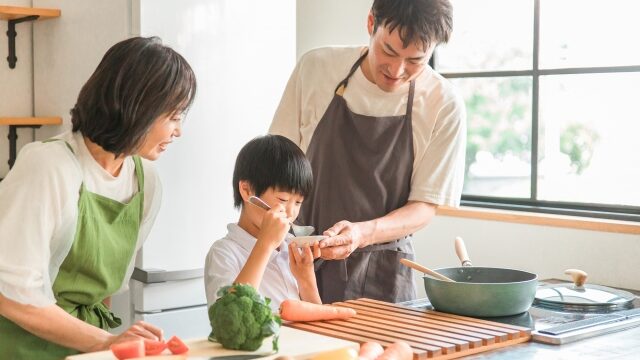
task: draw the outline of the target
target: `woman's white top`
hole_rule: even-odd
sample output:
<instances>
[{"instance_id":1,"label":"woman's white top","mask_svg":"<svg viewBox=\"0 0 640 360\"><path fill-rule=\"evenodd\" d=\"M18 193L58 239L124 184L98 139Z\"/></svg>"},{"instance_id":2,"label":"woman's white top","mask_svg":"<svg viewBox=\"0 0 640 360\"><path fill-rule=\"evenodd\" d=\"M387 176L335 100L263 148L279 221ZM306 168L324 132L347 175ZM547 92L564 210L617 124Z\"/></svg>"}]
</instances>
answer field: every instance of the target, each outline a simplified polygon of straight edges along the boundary
<instances>
[{"instance_id":1,"label":"woman's white top","mask_svg":"<svg viewBox=\"0 0 640 360\"><path fill-rule=\"evenodd\" d=\"M81 134L70 131L55 137L66 141L73 148L75 156L63 141L44 142L34 142L26 145L22 148L12 169L4 180L0 182L0 293L11 300L40 307L55 304L52 286L60 267L74 241L78 212L78 205L80 186L84 182L86 190L126 204L138 190L133 158L127 157L118 176L114 177L98 164L87 149ZM143 159L144 179L144 212L136 248L138 250L149 233L159 209L162 190L158 175L151 162ZM134 256L131 260L121 291L127 287L128 280L133 270Z\"/></svg>"}]
</instances>

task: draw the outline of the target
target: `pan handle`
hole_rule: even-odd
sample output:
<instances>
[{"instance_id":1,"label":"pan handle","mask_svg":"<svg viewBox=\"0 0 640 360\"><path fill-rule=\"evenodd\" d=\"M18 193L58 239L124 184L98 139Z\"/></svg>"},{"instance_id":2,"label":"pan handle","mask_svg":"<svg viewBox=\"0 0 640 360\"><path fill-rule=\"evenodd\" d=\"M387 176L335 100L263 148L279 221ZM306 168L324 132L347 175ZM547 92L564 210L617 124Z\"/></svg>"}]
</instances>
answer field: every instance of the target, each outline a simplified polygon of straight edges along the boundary
<instances>
[{"instance_id":1,"label":"pan handle","mask_svg":"<svg viewBox=\"0 0 640 360\"><path fill-rule=\"evenodd\" d=\"M463 239L459 236L458 235L455 239L455 250L457 255L461 262L462 266L472 266L472 263L467 253L466 247L464 242Z\"/></svg>"}]
</instances>

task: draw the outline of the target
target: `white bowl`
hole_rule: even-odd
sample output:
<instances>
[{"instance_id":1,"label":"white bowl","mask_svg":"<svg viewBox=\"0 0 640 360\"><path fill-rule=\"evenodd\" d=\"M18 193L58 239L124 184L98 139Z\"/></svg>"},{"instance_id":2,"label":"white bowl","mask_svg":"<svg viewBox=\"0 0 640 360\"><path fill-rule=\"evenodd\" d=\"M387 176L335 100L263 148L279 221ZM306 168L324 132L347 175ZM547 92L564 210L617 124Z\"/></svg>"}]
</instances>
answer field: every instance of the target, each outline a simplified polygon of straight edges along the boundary
<instances>
[{"instance_id":1,"label":"white bowl","mask_svg":"<svg viewBox=\"0 0 640 360\"><path fill-rule=\"evenodd\" d=\"M327 236L319 235L315 235L317 236L305 236L293 237L290 241L295 244L299 248L307 246L311 246L315 243L327 238Z\"/></svg>"}]
</instances>

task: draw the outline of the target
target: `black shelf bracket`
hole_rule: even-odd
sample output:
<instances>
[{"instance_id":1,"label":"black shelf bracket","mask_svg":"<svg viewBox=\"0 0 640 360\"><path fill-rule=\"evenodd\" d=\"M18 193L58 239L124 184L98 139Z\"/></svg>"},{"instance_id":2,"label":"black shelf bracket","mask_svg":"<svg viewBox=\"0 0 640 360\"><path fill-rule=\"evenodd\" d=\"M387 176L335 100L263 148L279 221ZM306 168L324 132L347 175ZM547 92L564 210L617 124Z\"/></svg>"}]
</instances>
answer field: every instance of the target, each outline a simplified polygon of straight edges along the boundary
<instances>
[{"instance_id":1,"label":"black shelf bracket","mask_svg":"<svg viewBox=\"0 0 640 360\"><path fill-rule=\"evenodd\" d=\"M21 18L8 20L8 29L6 33L8 38L8 54L7 60L9 64L9 69L14 69L16 65L17 60L15 48L15 40L17 33L15 30L15 25L19 23L36 20L40 17L37 15L32 15Z\"/></svg>"},{"instance_id":2,"label":"black shelf bracket","mask_svg":"<svg viewBox=\"0 0 640 360\"><path fill-rule=\"evenodd\" d=\"M41 127L41 125L9 125L9 132L7 137L9 140L9 157L8 164L10 169L11 169L16 160L17 154L17 138L18 140L17 129L20 128L29 128L36 129Z\"/></svg>"}]
</instances>

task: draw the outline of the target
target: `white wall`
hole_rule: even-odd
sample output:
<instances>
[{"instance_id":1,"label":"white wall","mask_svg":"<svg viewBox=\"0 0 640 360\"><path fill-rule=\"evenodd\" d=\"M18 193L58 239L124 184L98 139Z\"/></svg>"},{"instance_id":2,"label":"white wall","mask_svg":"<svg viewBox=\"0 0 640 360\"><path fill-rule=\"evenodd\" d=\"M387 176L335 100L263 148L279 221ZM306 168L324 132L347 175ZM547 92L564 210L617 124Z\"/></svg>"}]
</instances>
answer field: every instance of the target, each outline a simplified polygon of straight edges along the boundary
<instances>
[{"instance_id":1,"label":"white wall","mask_svg":"<svg viewBox=\"0 0 640 360\"><path fill-rule=\"evenodd\" d=\"M435 218L429 226L415 234L414 242L417 260L431 268L458 266L452 240L459 235L465 239L471 258L475 265L516 268L537 273L542 278L562 278L564 268L580 268L589 273L589 282L640 290L640 279L635 272L640 266L640 235L630 235L478 220L442 216ZM354 45L367 44L366 17L372 2L371 0L345 1L336 0L318 1L298 0L297 19L297 50L298 56L315 47L331 45ZM424 295L421 278L415 274L419 292Z\"/></svg>"},{"instance_id":2,"label":"white wall","mask_svg":"<svg viewBox=\"0 0 640 360\"><path fill-rule=\"evenodd\" d=\"M62 13L60 18L37 22L33 37L34 51L34 88L35 110L37 115L59 116L63 118L63 126L43 127L37 131L37 139L45 139L71 128L70 109L74 106L81 88L95 69L109 47L118 42L131 36L131 23L130 16L131 0L111 0L107 1L97 0L33 0L33 6L45 8L60 8Z\"/></svg>"},{"instance_id":3,"label":"white wall","mask_svg":"<svg viewBox=\"0 0 640 360\"><path fill-rule=\"evenodd\" d=\"M6 59L8 55L8 40L6 34L9 22L0 19L0 117L29 117L33 115L33 96L32 87L33 83L32 68L32 22L16 24L16 54L18 61L14 69L10 69ZM4 177L9 169L7 161L9 154L8 126L0 126L0 178ZM18 139L17 144L18 148L32 141L32 129L18 129ZM3 0L1 5L16 6L31 6L31 0Z\"/></svg>"},{"instance_id":4,"label":"white wall","mask_svg":"<svg viewBox=\"0 0 640 360\"><path fill-rule=\"evenodd\" d=\"M131 0L111 0L107 1L95 0L5 0L3 5L62 9L62 17L54 19L18 24L16 28L18 35L16 39L16 48L18 61L15 69L9 69L6 59L8 54L6 37L7 21L0 21L0 34L4 40L0 42L0 100L0 117L59 116L63 118L63 126L44 126L34 131L28 128L18 129L17 151L26 143L36 140L43 140L59 133L70 127L70 110L73 106L81 87L93 71L107 49L116 42L131 36L130 16ZM0 177L4 177L8 171L8 126L0 126Z\"/></svg>"},{"instance_id":5,"label":"white wall","mask_svg":"<svg viewBox=\"0 0 640 360\"><path fill-rule=\"evenodd\" d=\"M297 0L296 17L297 15L296 44L297 48L296 52L298 58L307 51L317 47L332 45L363 45L368 44L367 21L367 16L373 0Z\"/></svg>"}]
</instances>

